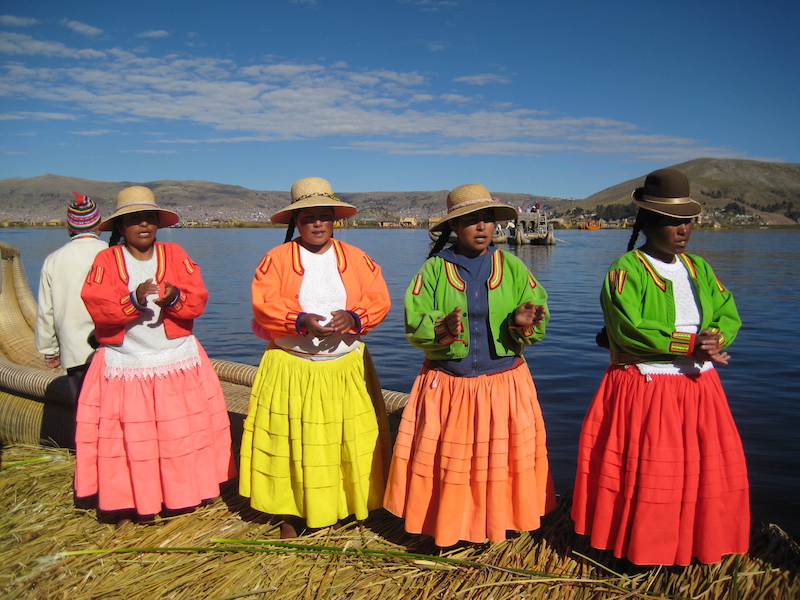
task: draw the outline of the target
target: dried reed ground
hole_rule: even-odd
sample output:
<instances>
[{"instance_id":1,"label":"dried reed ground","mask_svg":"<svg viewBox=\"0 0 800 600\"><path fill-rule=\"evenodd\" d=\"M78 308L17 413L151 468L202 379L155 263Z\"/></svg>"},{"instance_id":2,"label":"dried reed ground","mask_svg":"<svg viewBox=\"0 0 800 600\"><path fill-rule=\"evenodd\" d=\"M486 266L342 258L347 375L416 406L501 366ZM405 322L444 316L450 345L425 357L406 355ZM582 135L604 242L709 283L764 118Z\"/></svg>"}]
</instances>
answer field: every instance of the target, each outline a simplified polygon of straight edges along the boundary
<instances>
[{"instance_id":1,"label":"dried reed ground","mask_svg":"<svg viewBox=\"0 0 800 600\"><path fill-rule=\"evenodd\" d=\"M800 549L778 527L766 527L754 533L750 555L728 557L717 565L694 565L686 568L638 567L589 548L585 538L572 534L568 497L562 497L559 507L546 517L542 529L501 543L438 552L428 537L406 535L399 519L379 510L363 524L314 532L287 546L278 541L278 528L264 515L251 510L236 492L235 482L227 486L222 499L188 514L159 519L155 525L127 525L120 528L98 522L94 511L74 507L71 483L74 461L69 451L43 447L15 446L3 448L0 478L0 599L99 599L110 600L274 598L426 599L467 598L599 599L603 598L800 599Z\"/></svg>"}]
</instances>

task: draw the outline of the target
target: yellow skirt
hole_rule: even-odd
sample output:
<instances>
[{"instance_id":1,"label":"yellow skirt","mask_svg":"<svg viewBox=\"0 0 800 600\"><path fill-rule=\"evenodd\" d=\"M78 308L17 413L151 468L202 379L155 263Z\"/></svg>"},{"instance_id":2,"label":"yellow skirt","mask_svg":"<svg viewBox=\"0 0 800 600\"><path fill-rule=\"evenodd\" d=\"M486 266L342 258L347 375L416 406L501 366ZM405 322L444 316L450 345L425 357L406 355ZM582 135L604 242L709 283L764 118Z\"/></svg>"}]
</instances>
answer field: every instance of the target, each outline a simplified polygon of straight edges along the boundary
<instances>
[{"instance_id":1,"label":"yellow skirt","mask_svg":"<svg viewBox=\"0 0 800 600\"><path fill-rule=\"evenodd\" d=\"M388 442L380 433L389 432L379 382L364 344L337 360L311 361L296 357L279 348L269 348L263 356L253 387L242 439L240 471L240 494L250 498L251 507L266 513L293 515L304 518L310 528L325 527L351 515L359 519L366 518L369 511L381 507L385 482L383 444Z\"/></svg>"}]
</instances>

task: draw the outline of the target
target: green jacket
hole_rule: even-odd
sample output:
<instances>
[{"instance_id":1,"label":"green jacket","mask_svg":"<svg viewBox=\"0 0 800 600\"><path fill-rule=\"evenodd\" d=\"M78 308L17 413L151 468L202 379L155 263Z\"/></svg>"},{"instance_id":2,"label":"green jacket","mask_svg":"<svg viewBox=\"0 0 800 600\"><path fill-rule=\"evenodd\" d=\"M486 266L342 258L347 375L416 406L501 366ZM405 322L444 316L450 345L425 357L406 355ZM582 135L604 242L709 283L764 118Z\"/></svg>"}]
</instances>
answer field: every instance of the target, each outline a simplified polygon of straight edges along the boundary
<instances>
[{"instance_id":1,"label":"green jacket","mask_svg":"<svg viewBox=\"0 0 800 600\"><path fill-rule=\"evenodd\" d=\"M467 304L466 285L459 275L456 265L436 255L426 261L407 289L405 296L405 330L407 339L415 346L423 350L427 358L433 360L449 360L463 358L468 354L469 341L469 308ZM535 327L519 327L514 321L514 310L527 301L546 306L547 293L522 262L515 255L497 249L492 256L492 271L487 283L490 333L497 356L521 355L524 345L532 344L544 338L546 325L550 315L548 308L544 319ZM465 331L456 338L451 335L445 325L444 318L459 305L462 309Z\"/></svg>"},{"instance_id":2,"label":"green jacket","mask_svg":"<svg viewBox=\"0 0 800 600\"><path fill-rule=\"evenodd\" d=\"M696 335L674 331L676 312L671 281L661 278L645 254L637 249L620 256L609 268L600 296L611 352L611 363L616 364L628 364L642 362L670 362L677 356L691 356L694 350ZM679 255L687 269L698 301L701 318L700 330L711 329L722 333L720 348L726 348L733 342L741 326L741 321L731 292L723 286L708 263L699 256L684 253Z\"/></svg>"}]
</instances>

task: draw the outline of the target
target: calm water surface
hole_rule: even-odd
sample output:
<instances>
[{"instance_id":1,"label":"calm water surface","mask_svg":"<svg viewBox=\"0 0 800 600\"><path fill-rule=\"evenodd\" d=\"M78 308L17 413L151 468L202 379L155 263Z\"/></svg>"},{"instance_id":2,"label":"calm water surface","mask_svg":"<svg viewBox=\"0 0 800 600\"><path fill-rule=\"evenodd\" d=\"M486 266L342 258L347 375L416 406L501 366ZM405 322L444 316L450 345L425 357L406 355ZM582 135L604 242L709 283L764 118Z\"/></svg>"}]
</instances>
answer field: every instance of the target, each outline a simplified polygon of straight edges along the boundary
<instances>
[{"instance_id":1,"label":"calm water surface","mask_svg":"<svg viewBox=\"0 0 800 600\"><path fill-rule=\"evenodd\" d=\"M754 520L777 523L796 537L800 537L800 416L797 404L800 385L800 292L796 272L800 257L800 230L694 230L689 250L709 260L723 283L733 290L744 325L730 351L732 362L719 371L744 442L749 467ZM606 268L626 247L630 230L578 231L558 231L559 244L554 247L506 247L517 254L532 270L548 292L552 316L546 339L525 351L537 386L547 426L552 468L558 492L572 484L581 421L607 363L607 352L596 347L594 337L603 322L597 297ZM251 333L250 283L255 268L265 252L283 241L284 229L172 229L158 231L159 240L180 243L201 267L211 297L205 315L196 321L195 332L210 356L257 365L265 345ZM384 387L409 392L423 355L406 342L403 332L402 298L406 287L430 250L426 230L337 230L336 236L367 251L382 267L394 304L386 320L366 337ZM0 231L0 239L20 249L33 291L38 288L39 270L45 256L68 240L64 230L27 229Z\"/></svg>"}]
</instances>

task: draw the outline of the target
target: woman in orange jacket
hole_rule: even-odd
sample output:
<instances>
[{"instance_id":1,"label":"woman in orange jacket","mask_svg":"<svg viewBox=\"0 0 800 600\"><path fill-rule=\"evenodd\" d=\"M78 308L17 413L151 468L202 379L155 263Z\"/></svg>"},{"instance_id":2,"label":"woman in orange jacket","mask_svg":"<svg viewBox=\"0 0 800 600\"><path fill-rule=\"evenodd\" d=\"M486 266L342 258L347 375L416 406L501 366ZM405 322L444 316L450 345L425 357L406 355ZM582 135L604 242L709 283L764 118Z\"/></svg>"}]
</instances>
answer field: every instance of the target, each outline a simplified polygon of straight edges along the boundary
<instances>
[{"instance_id":1,"label":"woman in orange jacket","mask_svg":"<svg viewBox=\"0 0 800 600\"><path fill-rule=\"evenodd\" d=\"M228 413L220 382L203 348L192 334L193 320L204 312L208 296L198 267L178 244L156 242L156 230L177 223L179 215L158 206L150 189L134 185L117 194L117 211L100 225L101 230L113 230L109 248L98 253L80 294L95 324L95 336L101 345L93 359L82 388L77 411L75 492L78 497L98 495L98 509L110 512L110 519L148 521L164 508L174 510L191 508L220 495L220 483L235 476Z\"/></svg>"},{"instance_id":2,"label":"woman in orange jacket","mask_svg":"<svg viewBox=\"0 0 800 600\"><path fill-rule=\"evenodd\" d=\"M264 354L253 387L242 440L240 490L256 510L282 516L281 537L296 537L303 527L318 528L332 525L351 515L364 520L370 510L381 508L389 454L388 427L378 378L361 337L382 321L390 306L389 294L379 266L362 250L332 238L334 221L352 216L358 209L337 199L328 181L314 176L297 181L291 188L292 204L270 217L273 222L288 224L287 242L267 253L256 270L252 286L254 329L271 342ZM300 236L291 240L296 225Z\"/></svg>"}]
</instances>

